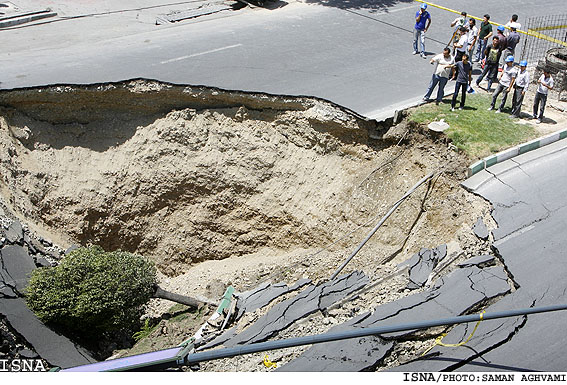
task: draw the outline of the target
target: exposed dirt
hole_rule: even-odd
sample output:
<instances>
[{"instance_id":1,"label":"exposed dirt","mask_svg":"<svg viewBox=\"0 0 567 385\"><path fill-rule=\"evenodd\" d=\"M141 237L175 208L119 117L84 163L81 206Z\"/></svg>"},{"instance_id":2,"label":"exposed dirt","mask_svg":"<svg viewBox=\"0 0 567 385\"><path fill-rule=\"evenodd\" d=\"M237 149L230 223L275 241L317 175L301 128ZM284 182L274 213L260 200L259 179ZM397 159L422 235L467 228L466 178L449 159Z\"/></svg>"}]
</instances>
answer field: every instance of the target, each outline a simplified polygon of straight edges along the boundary
<instances>
[{"instance_id":1,"label":"exposed dirt","mask_svg":"<svg viewBox=\"0 0 567 385\"><path fill-rule=\"evenodd\" d=\"M0 192L7 202L38 232L63 245L96 243L108 250L120 249L147 255L157 262L163 287L184 294L220 296L223 287L232 284L239 291L249 289L264 281L293 283L303 276L316 281L328 278L365 235L407 190L431 171L436 175L419 188L391 217L344 271L362 270L374 280L382 278L421 248L450 243L453 257L461 259L489 251L489 243L477 240L470 229L479 216L491 227L488 203L461 188L469 161L441 137L432 137L420 127L401 124L393 128L383 141L371 139L385 133L382 127L325 101L305 98L284 98L138 81L108 85L77 87L58 87L0 92ZM337 320L406 294L392 278L336 313ZM315 328L302 326L288 330L285 335L300 335L306 331L324 331L336 321L325 321ZM169 301L154 300L148 313L154 317L164 313L173 305ZM247 366L222 364L205 367L211 370L252 370ZM211 281L216 282L220 290L211 289Z\"/></svg>"}]
</instances>

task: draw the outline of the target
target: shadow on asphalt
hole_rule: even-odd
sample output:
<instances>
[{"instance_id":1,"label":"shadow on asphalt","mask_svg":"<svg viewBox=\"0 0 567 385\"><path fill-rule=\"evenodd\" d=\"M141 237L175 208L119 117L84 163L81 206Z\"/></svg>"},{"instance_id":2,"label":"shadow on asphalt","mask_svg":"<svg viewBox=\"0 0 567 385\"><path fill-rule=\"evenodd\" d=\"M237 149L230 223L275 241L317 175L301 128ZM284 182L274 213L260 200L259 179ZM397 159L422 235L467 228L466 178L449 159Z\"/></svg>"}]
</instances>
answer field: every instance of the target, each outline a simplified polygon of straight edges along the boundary
<instances>
[{"instance_id":1,"label":"shadow on asphalt","mask_svg":"<svg viewBox=\"0 0 567 385\"><path fill-rule=\"evenodd\" d=\"M267 2L266 2L263 8L270 10L273 10L282 8L288 5L289 3L285 1L276 0L276 1L271 0Z\"/></svg>"},{"instance_id":2,"label":"shadow on asphalt","mask_svg":"<svg viewBox=\"0 0 567 385\"><path fill-rule=\"evenodd\" d=\"M370 10L370 12L374 12L387 10L387 8L394 6L400 3L413 3L415 2L412 0L347 0L306 0L306 3L313 3L325 6L333 7L343 9L361 9Z\"/></svg>"}]
</instances>

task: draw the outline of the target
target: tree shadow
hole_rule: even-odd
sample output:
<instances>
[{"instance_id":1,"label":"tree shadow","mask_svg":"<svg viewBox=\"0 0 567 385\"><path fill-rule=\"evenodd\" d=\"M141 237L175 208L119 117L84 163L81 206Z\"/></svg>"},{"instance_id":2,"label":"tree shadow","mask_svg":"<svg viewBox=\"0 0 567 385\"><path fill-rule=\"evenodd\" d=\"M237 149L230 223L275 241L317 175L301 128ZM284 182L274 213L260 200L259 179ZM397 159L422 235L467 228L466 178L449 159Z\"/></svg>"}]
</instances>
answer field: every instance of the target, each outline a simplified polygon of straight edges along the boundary
<instances>
[{"instance_id":1,"label":"tree shadow","mask_svg":"<svg viewBox=\"0 0 567 385\"><path fill-rule=\"evenodd\" d=\"M315 4L342 9L355 10L369 10L370 13L374 13L379 11L383 11L400 3L404 3L409 4L415 2L411 0L344 0L305 0L306 3L311 4ZM418 8L416 5L416 11Z\"/></svg>"}]
</instances>

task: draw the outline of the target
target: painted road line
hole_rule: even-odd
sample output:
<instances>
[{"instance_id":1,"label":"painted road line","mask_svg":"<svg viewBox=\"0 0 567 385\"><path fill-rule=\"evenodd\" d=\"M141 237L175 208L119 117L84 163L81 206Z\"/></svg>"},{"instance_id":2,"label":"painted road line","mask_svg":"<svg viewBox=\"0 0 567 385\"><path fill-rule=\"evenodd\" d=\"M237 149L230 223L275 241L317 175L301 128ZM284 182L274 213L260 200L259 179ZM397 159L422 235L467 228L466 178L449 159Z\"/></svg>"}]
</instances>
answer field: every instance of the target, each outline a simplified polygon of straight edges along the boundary
<instances>
[{"instance_id":1,"label":"painted road line","mask_svg":"<svg viewBox=\"0 0 567 385\"><path fill-rule=\"evenodd\" d=\"M173 62L184 60L191 58L200 56L225 50L235 48L243 45L241 44L236 44L234 45L228 46L215 49L198 53L193 54L179 57L159 62L161 63L159 64L167 64Z\"/></svg>"}]
</instances>

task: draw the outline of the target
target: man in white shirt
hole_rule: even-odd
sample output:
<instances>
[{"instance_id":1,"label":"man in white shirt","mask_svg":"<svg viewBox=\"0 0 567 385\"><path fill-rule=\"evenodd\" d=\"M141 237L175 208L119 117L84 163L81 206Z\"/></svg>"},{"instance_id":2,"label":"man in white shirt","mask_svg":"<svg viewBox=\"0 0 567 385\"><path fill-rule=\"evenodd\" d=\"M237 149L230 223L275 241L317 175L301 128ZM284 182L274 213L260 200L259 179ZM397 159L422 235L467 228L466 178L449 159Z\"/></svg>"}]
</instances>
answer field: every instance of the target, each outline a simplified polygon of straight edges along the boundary
<instances>
[{"instance_id":1,"label":"man in white shirt","mask_svg":"<svg viewBox=\"0 0 567 385\"><path fill-rule=\"evenodd\" d=\"M461 61L463 54L467 53L468 47L468 37L467 28L463 26L459 28L460 37L458 41L454 43L454 47L456 51L455 54L455 62Z\"/></svg>"},{"instance_id":2,"label":"man in white shirt","mask_svg":"<svg viewBox=\"0 0 567 385\"><path fill-rule=\"evenodd\" d=\"M516 28L514 29L518 30L521 28L521 24L517 22L518 18L518 15L514 14L513 14L510 21L505 25L506 29L510 32L511 28Z\"/></svg>"},{"instance_id":3,"label":"man in white shirt","mask_svg":"<svg viewBox=\"0 0 567 385\"><path fill-rule=\"evenodd\" d=\"M546 103L548 94L548 91L553 89L554 83L553 79L549 71L546 67L543 72L538 81L538 86L536 94L534 99L533 112L533 118L536 119L538 124L542 122ZM539 108L539 115L537 115L538 106ZM539 107L540 103L541 101L541 106Z\"/></svg>"},{"instance_id":4,"label":"man in white shirt","mask_svg":"<svg viewBox=\"0 0 567 385\"><path fill-rule=\"evenodd\" d=\"M508 56L505 60L505 64L500 75L499 83L496 89L493 94L492 101L491 105L489 109L490 110L494 109L496 102L497 98L502 91L504 91L503 97L500 105L496 113L500 113L504 107L507 99L508 94L512 88L518 71L514 66L514 56Z\"/></svg>"},{"instance_id":5,"label":"man in white shirt","mask_svg":"<svg viewBox=\"0 0 567 385\"><path fill-rule=\"evenodd\" d=\"M512 102L512 106L511 117L520 118L520 114L521 108L525 94L528 88L530 82L530 78L529 73L527 70L527 61L523 59L520 63L520 69L516 77L514 85L514 90Z\"/></svg>"},{"instance_id":6,"label":"man in white shirt","mask_svg":"<svg viewBox=\"0 0 567 385\"><path fill-rule=\"evenodd\" d=\"M444 88L452 74L453 68L455 62L453 57L450 53L450 48L445 48L442 54L436 55L430 62L430 64L435 64L434 72L430 83L423 100L428 101L436 85L438 85L436 104L438 105L441 101L444 95Z\"/></svg>"},{"instance_id":7,"label":"man in white shirt","mask_svg":"<svg viewBox=\"0 0 567 385\"><path fill-rule=\"evenodd\" d=\"M474 47L477 41L479 33L479 29L476 26L476 20L471 18L470 20L469 18L468 45L469 57L472 58L473 56Z\"/></svg>"},{"instance_id":8,"label":"man in white shirt","mask_svg":"<svg viewBox=\"0 0 567 385\"><path fill-rule=\"evenodd\" d=\"M451 40L448 45L452 45L459 40L459 33L460 27L465 26L466 26L466 21L467 13L463 11L459 17L455 18L455 20L451 23L451 27L454 27L455 29L452 36Z\"/></svg>"}]
</instances>

